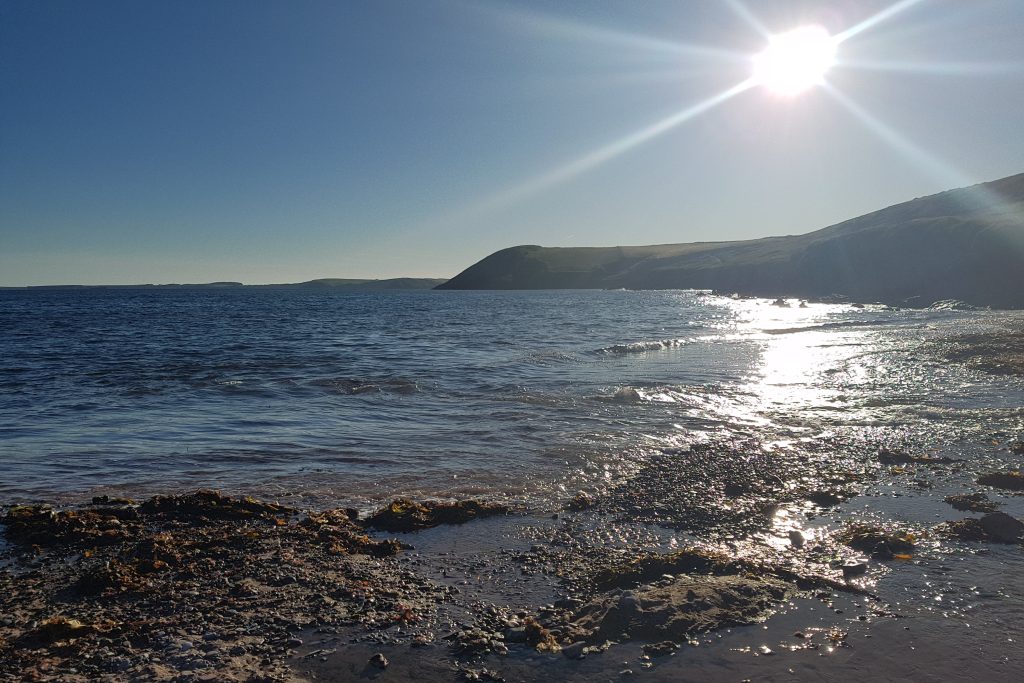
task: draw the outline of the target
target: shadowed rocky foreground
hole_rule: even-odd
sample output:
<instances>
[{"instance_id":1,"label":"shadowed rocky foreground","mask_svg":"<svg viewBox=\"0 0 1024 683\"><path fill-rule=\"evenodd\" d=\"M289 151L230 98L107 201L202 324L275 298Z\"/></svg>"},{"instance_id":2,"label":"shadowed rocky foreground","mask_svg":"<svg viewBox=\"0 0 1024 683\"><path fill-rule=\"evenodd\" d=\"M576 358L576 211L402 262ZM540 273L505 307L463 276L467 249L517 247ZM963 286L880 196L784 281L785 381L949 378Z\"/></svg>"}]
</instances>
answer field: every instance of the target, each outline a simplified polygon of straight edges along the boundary
<instances>
[{"instance_id":1,"label":"shadowed rocky foreground","mask_svg":"<svg viewBox=\"0 0 1024 683\"><path fill-rule=\"evenodd\" d=\"M900 526L864 521L838 508L888 476L945 474L965 467L959 460L869 446L846 447L843 459L819 457L809 450L776 453L748 444L732 444L664 455L623 485L575 496L554 514L487 503L396 500L362 519L355 510L308 511L207 490L137 501L99 497L77 507L9 506L2 517L6 546L0 579L0 673L5 680L149 680L218 681L346 680L414 675L426 680L532 680L600 674L607 679L672 670L665 662L685 659L738 627L766 622L788 629L795 605L818 605L824 620L787 635L790 651L830 653L852 646L849 610L856 626L896 624L906 615L876 590L880 576L916 565L939 545L953 544L970 555L998 543L1019 553L1024 526L985 492L1013 495L1024 478L1015 469L978 474L978 490L947 498L948 506L975 514L931 525ZM796 510L809 519L833 514L838 522L827 534L775 529L781 510ZM748 666L778 652L778 645L747 646ZM1010 458L1024 453L1024 443L1006 446ZM819 443L819 456L841 446ZM700 464L696 470L679 467L684 459ZM994 679L1009 673L995 662ZM736 679L750 675L739 662Z\"/></svg>"}]
</instances>

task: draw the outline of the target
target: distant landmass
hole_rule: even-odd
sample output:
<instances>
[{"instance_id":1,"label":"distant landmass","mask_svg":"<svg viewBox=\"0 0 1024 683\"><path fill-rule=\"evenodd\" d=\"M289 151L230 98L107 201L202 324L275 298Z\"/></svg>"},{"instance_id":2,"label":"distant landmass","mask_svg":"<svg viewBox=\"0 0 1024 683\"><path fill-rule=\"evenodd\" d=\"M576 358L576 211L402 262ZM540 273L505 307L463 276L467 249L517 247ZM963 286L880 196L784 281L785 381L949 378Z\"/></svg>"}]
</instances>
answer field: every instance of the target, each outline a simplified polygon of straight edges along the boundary
<instances>
[{"instance_id":1,"label":"distant landmass","mask_svg":"<svg viewBox=\"0 0 1024 683\"><path fill-rule=\"evenodd\" d=\"M442 289L553 289L568 288L709 289L761 296L815 298L838 296L853 300L926 305L939 300L958 299L974 305L1007 308L1024 308L1024 173L992 182L949 191L899 204L804 235L773 237L743 241L610 247L550 248L533 245L510 247L490 255L438 287Z\"/></svg>"},{"instance_id":2,"label":"distant landmass","mask_svg":"<svg viewBox=\"0 0 1024 683\"><path fill-rule=\"evenodd\" d=\"M411 278L365 279L324 278L298 283L255 285L246 285L240 282L225 281L219 282L187 284L146 284L124 285L47 285L20 287L0 287L0 289L83 289L90 288L113 289L150 288L243 288L241 287L332 289L369 291L388 290L433 289L447 281L442 278Z\"/></svg>"}]
</instances>

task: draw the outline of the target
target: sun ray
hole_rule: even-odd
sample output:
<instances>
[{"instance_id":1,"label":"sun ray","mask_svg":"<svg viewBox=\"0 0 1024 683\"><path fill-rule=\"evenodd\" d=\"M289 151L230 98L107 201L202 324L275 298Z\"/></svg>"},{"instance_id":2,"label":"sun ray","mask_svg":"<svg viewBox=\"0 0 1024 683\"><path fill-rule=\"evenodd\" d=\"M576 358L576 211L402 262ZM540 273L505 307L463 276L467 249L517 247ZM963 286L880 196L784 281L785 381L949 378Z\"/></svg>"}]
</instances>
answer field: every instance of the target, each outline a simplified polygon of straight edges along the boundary
<instances>
[{"instance_id":1,"label":"sun ray","mask_svg":"<svg viewBox=\"0 0 1024 683\"><path fill-rule=\"evenodd\" d=\"M492 195L456 213L459 219L480 215L517 202L571 180L617 157L642 144L649 141L710 110L753 87L755 83L753 79L748 79L678 112L618 139L578 158Z\"/></svg>"},{"instance_id":2,"label":"sun ray","mask_svg":"<svg viewBox=\"0 0 1024 683\"><path fill-rule=\"evenodd\" d=\"M591 25L545 13L518 7L511 7L497 3L481 4L475 3L466 7L489 15L505 26L515 25L536 34L546 34L558 38L599 44L617 48L638 50L657 55L676 57L682 56L734 61L745 59L744 55L726 49L670 40Z\"/></svg>"},{"instance_id":3,"label":"sun ray","mask_svg":"<svg viewBox=\"0 0 1024 683\"><path fill-rule=\"evenodd\" d=\"M858 60L842 60L836 65L845 68L876 71L903 72L933 75L965 76L1015 74L1024 72L1024 63L1018 62L914 62L892 61L872 61Z\"/></svg>"},{"instance_id":4,"label":"sun ray","mask_svg":"<svg viewBox=\"0 0 1024 683\"><path fill-rule=\"evenodd\" d=\"M843 42L869 29L886 20L923 2L923 0L901 0L853 26L841 32L835 36L837 43Z\"/></svg>"},{"instance_id":5,"label":"sun ray","mask_svg":"<svg viewBox=\"0 0 1024 683\"><path fill-rule=\"evenodd\" d=\"M735 15L746 23L764 38L769 39L772 34L767 28L756 16L742 0L723 0L725 3Z\"/></svg>"},{"instance_id":6,"label":"sun ray","mask_svg":"<svg viewBox=\"0 0 1024 683\"><path fill-rule=\"evenodd\" d=\"M969 176L912 142L906 137L886 124L862 107L833 85L827 84L823 87L836 101L864 126L917 166L932 178L944 186L966 188L972 190L958 195L968 200L968 209L989 211L1001 210L1009 216L1016 216L1001 197L981 187L974 187L980 180ZM1016 217L1014 222L1020 222L1022 218Z\"/></svg>"}]
</instances>

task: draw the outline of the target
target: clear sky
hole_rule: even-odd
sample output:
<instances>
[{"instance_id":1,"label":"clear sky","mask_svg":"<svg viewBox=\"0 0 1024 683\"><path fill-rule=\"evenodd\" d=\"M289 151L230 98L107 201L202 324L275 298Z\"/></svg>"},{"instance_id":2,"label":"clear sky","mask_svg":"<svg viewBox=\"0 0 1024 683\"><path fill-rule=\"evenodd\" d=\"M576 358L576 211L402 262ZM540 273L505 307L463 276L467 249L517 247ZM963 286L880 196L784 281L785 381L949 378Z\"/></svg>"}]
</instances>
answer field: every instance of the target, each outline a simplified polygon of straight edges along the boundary
<instances>
[{"instance_id":1,"label":"clear sky","mask_svg":"<svg viewBox=\"0 0 1024 683\"><path fill-rule=\"evenodd\" d=\"M0 0L0 285L212 281L285 282L324 277L451 276L494 250L517 244L560 246L642 244L747 238L806 232L921 195L1024 171L1024 3L1019 0L904 0L887 13L897 0L588 0L108 1ZM750 87L689 119L684 112L746 80L767 36L814 23L837 35L858 26L841 44L827 83L792 98Z\"/></svg>"}]
</instances>

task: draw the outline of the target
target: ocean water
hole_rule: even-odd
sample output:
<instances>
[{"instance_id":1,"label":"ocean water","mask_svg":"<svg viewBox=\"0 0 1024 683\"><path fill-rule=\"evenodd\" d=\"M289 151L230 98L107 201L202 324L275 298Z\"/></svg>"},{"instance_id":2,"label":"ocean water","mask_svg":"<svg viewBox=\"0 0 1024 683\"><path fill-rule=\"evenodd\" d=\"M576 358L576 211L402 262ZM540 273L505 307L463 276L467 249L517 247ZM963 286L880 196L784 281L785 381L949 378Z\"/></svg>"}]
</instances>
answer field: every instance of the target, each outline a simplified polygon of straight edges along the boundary
<instances>
[{"instance_id":1,"label":"ocean water","mask_svg":"<svg viewBox=\"0 0 1024 683\"><path fill-rule=\"evenodd\" d=\"M270 496L303 496L313 504L371 505L389 496L484 496L533 503L559 500L579 489L625 477L649 455L707 440L746 439L782 444L839 434L968 442L1019 433L1024 425L1024 384L1018 379L985 375L941 359L942 339L1016 322L1019 314L1002 312L909 310L817 304L780 308L763 299L735 300L690 291L388 292L359 293L263 288L236 289L0 290L0 502L71 498L102 491L141 494L202 486Z\"/></svg>"}]
</instances>

